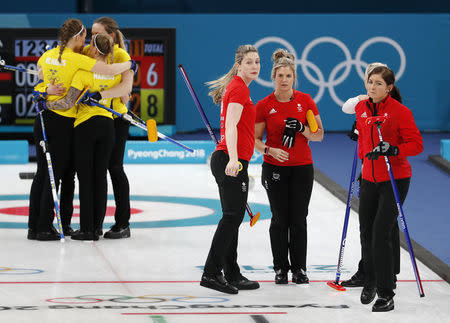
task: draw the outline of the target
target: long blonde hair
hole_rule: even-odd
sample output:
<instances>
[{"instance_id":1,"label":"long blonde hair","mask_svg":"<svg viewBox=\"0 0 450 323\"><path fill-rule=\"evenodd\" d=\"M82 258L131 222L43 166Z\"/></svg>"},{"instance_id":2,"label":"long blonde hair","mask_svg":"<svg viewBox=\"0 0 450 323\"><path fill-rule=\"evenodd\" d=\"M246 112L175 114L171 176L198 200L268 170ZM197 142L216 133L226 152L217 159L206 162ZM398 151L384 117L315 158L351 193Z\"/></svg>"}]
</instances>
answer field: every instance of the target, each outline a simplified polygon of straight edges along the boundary
<instances>
[{"instance_id":1,"label":"long blonde hair","mask_svg":"<svg viewBox=\"0 0 450 323\"><path fill-rule=\"evenodd\" d=\"M271 75L272 80L275 80L276 72L278 68L283 67L290 67L293 72L294 80L294 87L297 87L297 74L295 62L295 58L293 54L284 49L277 49L272 55L273 66L272 70Z\"/></svg>"},{"instance_id":2,"label":"long blonde hair","mask_svg":"<svg viewBox=\"0 0 450 323\"><path fill-rule=\"evenodd\" d=\"M240 65L245 55L251 52L259 53L256 47L252 45L248 45L243 45L239 46L235 54L235 62L233 66L229 71L229 72L218 79L204 83L212 90L207 94L212 98L214 103L218 105L220 104L226 87L237 73L238 71L238 65Z\"/></svg>"}]
</instances>

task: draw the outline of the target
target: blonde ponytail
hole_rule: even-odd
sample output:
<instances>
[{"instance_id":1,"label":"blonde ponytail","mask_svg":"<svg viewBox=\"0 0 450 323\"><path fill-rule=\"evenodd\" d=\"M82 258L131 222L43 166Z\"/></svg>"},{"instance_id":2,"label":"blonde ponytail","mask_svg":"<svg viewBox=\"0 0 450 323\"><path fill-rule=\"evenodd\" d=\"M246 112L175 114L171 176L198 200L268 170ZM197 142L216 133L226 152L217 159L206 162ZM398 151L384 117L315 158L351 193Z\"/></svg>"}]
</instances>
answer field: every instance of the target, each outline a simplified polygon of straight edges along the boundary
<instances>
[{"instance_id":1,"label":"blonde ponytail","mask_svg":"<svg viewBox=\"0 0 450 323\"><path fill-rule=\"evenodd\" d=\"M229 71L229 72L218 79L204 83L212 90L208 94L213 100L214 104L220 105L223 97L223 94L227 86L231 81L236 74L237 76L238 69L238 65L240 65L245 55L250 52L254 52L258 53L257 49L252 45L240 45L235 54L235 62L233 66Z\"/></svg>"}]
</instances>

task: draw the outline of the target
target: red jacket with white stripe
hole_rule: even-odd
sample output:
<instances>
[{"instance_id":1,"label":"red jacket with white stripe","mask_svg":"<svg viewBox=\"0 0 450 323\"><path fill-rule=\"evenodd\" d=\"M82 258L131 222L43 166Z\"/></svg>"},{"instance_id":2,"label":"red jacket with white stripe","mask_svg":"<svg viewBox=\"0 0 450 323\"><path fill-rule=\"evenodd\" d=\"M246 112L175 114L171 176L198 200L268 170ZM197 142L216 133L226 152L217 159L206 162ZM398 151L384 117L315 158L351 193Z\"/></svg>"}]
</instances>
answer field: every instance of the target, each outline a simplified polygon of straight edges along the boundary
<instances>
[{"instance_id":1,"label":"red jacket with white stripe","mask_svg":"<svg viewBox=\"0 0 450 323\"><path fill-rule=\"evenodd\" d=\"M362 178L372 182L381 182L390 180L384 156L380 156L377 160L369 160L365 155L376 147L380 141L376 125L374 123L366 124L367 117L378 116L385 116L386 120L381 125L381 133L384 141L399 148L399 152L398 156L389 156L390 161L395 179L407 178L411 177L411 167L406 157L420 154L423 150L423 142L422 137L416 125L411 111L389 95L379 103L374 103L369 100L360 101L355 108L357 124L357 128L359 132L359 156L363 161Z\"/></svg>"}]
</instances>

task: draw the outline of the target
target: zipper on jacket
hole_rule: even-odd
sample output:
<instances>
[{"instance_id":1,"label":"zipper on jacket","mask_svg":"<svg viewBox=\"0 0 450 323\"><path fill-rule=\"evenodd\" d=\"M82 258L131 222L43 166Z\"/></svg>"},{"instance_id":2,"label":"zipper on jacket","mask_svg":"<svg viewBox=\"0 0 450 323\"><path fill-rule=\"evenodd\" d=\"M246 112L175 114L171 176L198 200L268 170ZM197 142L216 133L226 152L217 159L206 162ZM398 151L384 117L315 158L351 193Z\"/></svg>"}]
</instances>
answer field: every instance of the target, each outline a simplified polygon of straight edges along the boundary
<instances>
[{"instance_id":1,"label":"zipper on jacket","mask_svg":"<svg viewBox=\"0 0 450 323\"><path fill-rule=\"evenodd\" d=\"M370 97L369 100L367 103L367 105L369 109L372 113L372 116L377 116L377 107L375 102L374 104L372 100ZM373 134L373 129L374 125L372 123L371 130L371 136L372 146L372 150L375 148ZM375 183L377 183L375 176L374 167L374 160L371 160L372 166L372 176ZM373 110L369 103L370 102L372 102L373 104Z\"/></svg>"}]
</instances>

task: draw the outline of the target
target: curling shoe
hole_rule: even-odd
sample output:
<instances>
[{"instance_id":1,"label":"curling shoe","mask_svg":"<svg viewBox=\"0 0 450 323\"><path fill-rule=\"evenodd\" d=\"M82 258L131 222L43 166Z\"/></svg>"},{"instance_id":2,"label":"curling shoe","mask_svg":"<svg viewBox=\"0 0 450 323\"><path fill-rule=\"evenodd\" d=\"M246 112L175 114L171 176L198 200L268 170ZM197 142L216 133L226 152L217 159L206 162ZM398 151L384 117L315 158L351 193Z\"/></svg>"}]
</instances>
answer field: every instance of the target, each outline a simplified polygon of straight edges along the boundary
<instances>
[{"instance_id":1,"label":"curling shoe","mask_svg":"<svg viewBox=\"0 0 450 323\"><path fill-rule=\"evenodd\" d=\"M364 287L361 293L360 300L362 304L367 304L371 303L374 299L376 295L376 287Z\"/></svg>"},{"instance_id":2,"label":"curling shoe","mask_svg":"<svg viewBox=\"0 0 450 323\"><path fill-rule=\"evenodd\" d=\"M219 291L224 293L231 294L238 294L238 288L228 283L227 281L222 274L214 275L208 275L204 273L202 276L200 283L201 286Z\"/></svg>"},{"instance_id":3,"label":"curling shoe","mask_svg":"<svg viewBox=\"0 0 450 323\"><path fill-rule=\"evenodd\" d=\"M99 236L98 236L97 232L87 231L76 230L71 236L71 239L76 240L88 240L95 241L99 240Z\"/></svg>"},{"instance_id":4,"label":"curling shoe","mask_svg":"<svg viewBox=\"0 0 450 323\"><path fill-rule=\"evenodd\" d=\"M27 239L30 240L36 240L36 230L32 229L28 229L27 235Z\"/></svg>"},{"instance_id":5,"label":"curling shoe","mask_svg":"<svg viewBox=\"0 0 450 323\"><path fill-rule=\"evenodd\" d=\"M364 285L364 274L360 273L362 272L357 271L351 278L351 279L344 281L341 282L341 286L346 287L363 287Z\"/></svg>"},{"instance_id":6,"label":"curling shoe","mask_svg":"<svg viewBox=\"0 0 450 323\"><path fill-rule=\"evenodd\" d=\"M260 286L258 282L256 281L252 281L241 275L238 279L234 280L228 280L229 284L230 284L235 287L239 290L251 290L258 289Z\"/></svg>"},{"instance_id":7,"label":"curling shoe","mask_svg":"<svg viewBox=\"0 0 450 323\"><path fill-rule=\"evenodd\" d=\"M386 297L379 297L376 301L374 305L372 307L372 312L385 312L390 311L394 309L394 303L393 296L388 296Z\"/></svg>"},{"instance_id":8,"label":"curling shoe","mask_svg":"<svg viewBox=\"0 0 450 323\"><path fill-rule=\"evenodd\" d=\"M306 273L303 269L299 269L292 272L292 282L298 284L309 284L309 279L306 274Z\"/></svg>"},{"instance_id":9,"label":"curling shoe","mask_svg":"<svg viewBox=\"0 0 450 323\"><path fill-rule=\"evenodd\" d=\"M126 228L121 227L117 227L113 226L111 229L104 234L104 238L107 239L114 239L129 238L131 235L129 226L125 227Z\"/></svg>"},{"instance_id":10,"label":"curling shoe","mask_svg":"<svg viewBox=\"0 0 450 323\"><path fill-rule=\"evenodd\" d=\"M36 240L43 241L53 241L60 240L60 235L58 231L52 226L51 225L51 229L48 231L44 231L36 232Z\"/></svg>"},{"instance_id":11,"label":"curling shoe","mask_svg":"<svg viewBox=\"0 0 450 323\"><path fill-rule=\"evenodd\" d=\"M287 271L280 269L279 269L275 271L275 284L288 284L288 275Z\"/></svg>"}]
</instances>

